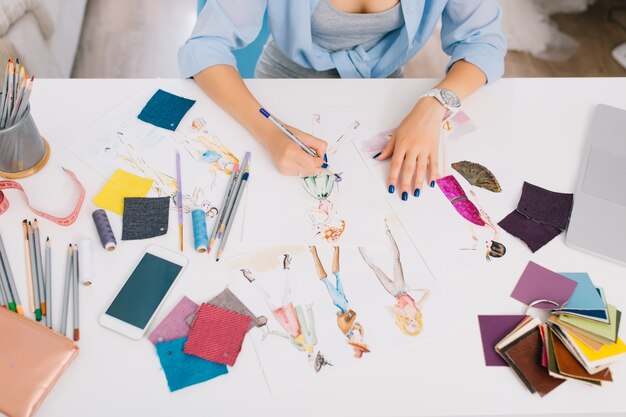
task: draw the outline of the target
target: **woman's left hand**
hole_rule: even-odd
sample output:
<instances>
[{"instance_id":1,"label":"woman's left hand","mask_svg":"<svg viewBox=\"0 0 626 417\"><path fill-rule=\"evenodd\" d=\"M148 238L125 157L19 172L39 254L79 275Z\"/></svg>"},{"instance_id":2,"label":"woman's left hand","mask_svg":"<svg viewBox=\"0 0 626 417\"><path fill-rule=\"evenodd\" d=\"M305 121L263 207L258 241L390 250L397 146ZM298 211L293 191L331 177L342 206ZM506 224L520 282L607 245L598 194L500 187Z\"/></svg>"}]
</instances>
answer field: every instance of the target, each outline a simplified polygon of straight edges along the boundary
<instances>
[{"instance_id":1,"label":"woman's left hand","mask_svg":"<svg viewBox=\"0 0 626 417\"><path fill-rule=\"evenodd\" d=\"M434 97L424 97L419 100L413 110L408 114L395 131L377 159L384 160L392 156L388 179L388 193L394 193L397 189L402 199L406 201L410 196L419 197L425 178L433 188L438 175L438 160L439 140L442 121L447 111Z\"/></svg>"}]
</instances>

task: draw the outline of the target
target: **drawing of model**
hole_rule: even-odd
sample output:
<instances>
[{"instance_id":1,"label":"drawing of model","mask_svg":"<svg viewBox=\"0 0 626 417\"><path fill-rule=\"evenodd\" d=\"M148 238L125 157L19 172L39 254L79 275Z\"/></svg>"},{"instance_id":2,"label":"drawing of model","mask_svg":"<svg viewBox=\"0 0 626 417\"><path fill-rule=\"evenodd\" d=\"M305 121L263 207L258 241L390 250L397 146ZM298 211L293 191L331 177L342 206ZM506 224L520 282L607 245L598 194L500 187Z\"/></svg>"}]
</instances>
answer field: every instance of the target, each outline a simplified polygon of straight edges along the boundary
<instances>
[{"instance_id":1,"label":"drawing of model","mask_svg":"<svg viewBox=\"0 0 626 417\"><path fill-rule=\"evenodd\" d=\"M364 260L374 273L377 278L388 293L394 297L396 301L395 305L386 308L394 319L396 326L405 334L409 336L416 336L421 333L423 326L423 321L421 309L429 294L429 290L425 289L413 290L422 293L417 301L409 294L409 290L406 285L404 273L399 250L396 242L390 230L387 228L386 233L391 244L391 250L393 258L393 280L383 270L376 266L364 247L360 247L359 250Z\"/></svg>"},{"instance_id":2,"label":"drawing of model","mask_svg":"<svg viewBox=\"0 0 626 417\"><path fill-rule=\"evenodd\" d=\"M290 270L291 256L285 253L283 260L284 284L281 305L277 308L273 303L271 297L264 288L257 283L255 277L250 269L242 269L241 271L244 276L256 289L263 299L268 308L285 332L270 330L265 325L266 336L269 335L281 337L290 341L297 350L306 352L308 360L312 363L316 373L325 365L331 365L319 351L314 355L315 346L318 342L315 329L315 323L313 309L311 304L306 305L304 309L301 305L294 306L290 299Z\"/></svg>"},{"instance_id":3,"label":"drawing of model","mask_svg":"<svg viewBox=\"0 0 626 417\"><path fill-rule=\"evenodd\" d=\"M335 278L335 285L331 282L321 262L315 246L309 246L311 251L319 279L325 286L334 304L339 310L337 313L337 325L345 336L347 341L353 348L355 357L361 358L364 353L370 352L368 346L364 341L364 330L361 324L356 321L357 313L350 308L341 280L339 261L340 249L336 246L334 250L332 265L332 272Z\"/></svg>"},{"instance_id":4,"label":"drawing of model","mask_svg":"<svg viewBox=\"0 0 626 417\"><path fill-rule=\"evenodd\" d=\"M318 202L317 206L308 209L308 213L311 220L313 229L315 230L317 235L321 236L326 241L333 242L337 242L345 231L346 224L343 219L338 218L333 202L330 197L337 188L337 175L324 172L314 176L303 177L302 182L304 190Z\"/></svg>"}]
</instances>

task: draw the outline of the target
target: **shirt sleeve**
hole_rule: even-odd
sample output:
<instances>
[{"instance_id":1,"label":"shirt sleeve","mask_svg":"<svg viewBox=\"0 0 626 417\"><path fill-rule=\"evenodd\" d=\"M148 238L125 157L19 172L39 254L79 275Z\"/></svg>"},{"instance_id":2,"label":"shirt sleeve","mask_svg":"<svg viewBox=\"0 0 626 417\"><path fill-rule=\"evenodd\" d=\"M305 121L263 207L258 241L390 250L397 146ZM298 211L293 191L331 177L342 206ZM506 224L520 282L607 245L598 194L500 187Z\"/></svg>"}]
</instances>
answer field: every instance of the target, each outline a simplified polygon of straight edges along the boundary
<instances>
[{"instance_id":1,"label":"shirt sleeve","mask_svg":"<svg viewBox=\"0 0 626 417\"><path fill-rule=\"evenodd\" d=\"M504 74L504 57L506 53L506 41L501 30L501 10L496 0L450 0L443 11L441 36L443 51L452 58L446 69L447 72L453 64L461 59L473 64L480 68L485 74L489 83L497 80Z\"/></svg>"},{"instance_id":2,"label":"shirt sleeve","mask_svg":"<svg viewBox=\"0 0 626 417\"><path fill-rule=\"evenodd\" d=\"M208 0L198 17L196 24L189 39L178 49L178 64L180 73L183 78L190 78L207 68L215 65L224 64L236 66L236 59L231 50L241 49L255 40L261 29L268 0Z\"/></svg>"}]
</instances>

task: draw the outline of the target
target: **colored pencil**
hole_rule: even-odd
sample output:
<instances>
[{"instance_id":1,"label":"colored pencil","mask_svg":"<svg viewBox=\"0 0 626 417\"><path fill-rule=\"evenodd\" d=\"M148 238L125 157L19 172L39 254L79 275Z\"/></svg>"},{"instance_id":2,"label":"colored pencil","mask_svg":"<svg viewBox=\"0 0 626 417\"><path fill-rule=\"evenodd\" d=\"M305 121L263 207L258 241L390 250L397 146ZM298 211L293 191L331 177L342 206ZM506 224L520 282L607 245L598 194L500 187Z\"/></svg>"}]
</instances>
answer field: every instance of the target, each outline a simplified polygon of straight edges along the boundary
<instances>
[{"instance_id":1,"label":"colored pencil","mask_svg":"<svg viewBox=\"0 0 626 417\"><path fill-rule=\"evenodd\" d=\"M60 329L60 333L66 336L67 321L68 317L69 302L69 298L72 279L73 264L72 249L71 243L68 248L66 266L66 270L64 290L63 296L62 313L62 317Z\"/></svg>"},{"instance_id":2,"label":"colored pencil","mask_svg":"<svg viewBox=\"0 0 626 417\"><path fill-rule=\"evenodd\" d=\"M34 307L35 319L40 322L42 318L41 309L41 301L38 286L37 269L35 255L34 238L33 233L32 226L30 222L28 222L27 231L27 238L29 246L28 245L27 259L29 260L30 268L30 278L32 282L34 297Z\"/></svg>"},{"instance_id":3,"label":"colored pencil","mask_svg":"<svg viewBox=\"0 0 626 417\"><path fill-rule=\"evenodd\" d=\"M229 222L233 209L236 196L241 185L241 181L243 174L246 170L248 168L251 156L250 152L246 152L244 156L244 160L240 166L240 174L234 187L234 191L228 203L225 208L224 218L222 220L219 227L216 239L221 239L225 231L226 224Z\"/></svg>"},{"instance_id":4,"label":"colored pencil","mask_svg":"<svg viewBox=\"0 0 626 417\"><path fill-rule=\"evenodd\" d=\"M209 244L207 252L210 253L216 240L218 229L224 217L225 209L229 202L233 193L239 174L239 162L234 167L230 177L226 192L220 210L220 214L218 218L215 222L213 228L210 238Z\"/></svg>"},{"instance_id":5,"label":"colored pencil","mask_svg":"<svg viewBox=\"0 0 626 417\"><path fill-rule=\"evenodd\" d=\"M22 307L13 276L8 259L1 235L0 236L0 259L2 262L3 270L5 273L8 281L10 293L6 295L10 298L6 301L13 300L15 304L16 310L20 315L24 315L23 307Z\"/></svg>"},{"instance_id":6,"label":"colored pencil","mask_svg":"<svg viewBox=\"0 0 626 417\"><path fill-rule=\"evenodd\" d=\"M41 310L42 315L46 316L46 311L45 282L42 258L41 249L39 228L37 219L34 219L33 224L33 235L34 239L33 243L34 247L34 254L35 259L37 283L38 287Z\"/></svg>"},{"instance_id":7,"label":"colored pencil","mask_svg":"<svg viewBox=\"0 0 626 417\"><path fill-rule=\"evenodd\" d=\"M25 263L26 269L27 283L29 299L29 310L32 314L35 312L34 289L32 279L32 275L30 259L30 255L28 236L28 224L27 220L23 220L24 237L25 249Z\"/></svg>"},{"instance_id":8,"label":"colored pencil","mask_svg":"<svg viewBox=\"0 0 626 417\"><path fill-rule=\"evenodd\" d=\"M46 323L47 327L51 329L53 328L52 317L52 306L51 302L52 298L51 289L52 285L51 264L51 244L48 236L46 240L45 261L45 276L46 288L45 295L47 312L46 317Z\"/></svg>"},{"instance_id":9,"label":"colored pencil","mask_svg":"<svg viewBox=\"0 0 626 417\"><path fill-rule=\"evenodd\" d=\"M74 245L73 262L73 276L72 280L73 302L73 340L78 342L80 338L79 327L79 275L78 252L77 245Z\"/></svg>"},{"instance_id":10,"label":"colored pencil","mask_svg":"<svg viewBox=\"0 0 626 417\"><path fill-rule=\"evenodd\" d=\"M216 262L221 258L226 245L227 239L228 237L236 216L237 209L239 205L247 183L249 178L249 169L247 166L242 175L241 183L238 190L234 203L231 216L225 228L224 234L220 242L220 245L217 253Z\"/></svg>"},{"instance_id":11,"label":"colored pencil","mask_svg":"<svg viewBox=\"0 0 626 417\"><path fill-rule=\"evenodd\" d=\"M0 283L0 307L6 308L10 308L8 306L7 296L5 294L5 290L4 285L1 281Z\"/></svg>"},{"instance_id":12,"label":"colored pencil","mask_svg":"<svg viewBox=\"0 0 626 417\"><path fill-rule=\"evenodd\" d=\"M183 252L183 243L184 239L183 234L183 216L182 193L182 185L181 168L180 153L177 149L176 156L176 164L177 196L176 200L177 205L178 217L179 229L180 247L180 251Z\"/></svg>"}]
</instances>

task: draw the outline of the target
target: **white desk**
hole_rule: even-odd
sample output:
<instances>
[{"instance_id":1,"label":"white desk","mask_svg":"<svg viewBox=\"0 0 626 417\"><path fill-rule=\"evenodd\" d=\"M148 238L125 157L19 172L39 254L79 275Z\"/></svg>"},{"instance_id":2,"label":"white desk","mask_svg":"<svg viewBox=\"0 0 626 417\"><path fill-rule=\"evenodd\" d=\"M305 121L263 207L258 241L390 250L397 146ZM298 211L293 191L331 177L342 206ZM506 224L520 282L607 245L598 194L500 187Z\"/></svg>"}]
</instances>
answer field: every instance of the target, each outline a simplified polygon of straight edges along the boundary
<instances>
[{"instance_id":1,"label":"white desk","mask_svg":"<svg viewBox=\"0 0 626 417\"><path fill-rule=\"evenodd\" d=\"M80 354L39 409L38 416L184 415L299 416L337 415L348 416L465 415L577 415L626 415L626 360L613 367L615 382L598 389L569 382L544 398L529 394L509 368L485 368L476 314L511 314L523 311L521 304L508 296L529 258L556 271L588 271L596 284L604 287L611 302L626 309L626 268L569 249L561 236L533 256L528 250L503 258L461 279L435 285L428 306L428 324L438 336L407 350L352 370L332 383L281 396L269 396L249 340L229 375L170 394L152 345L146 340L135 342L100 327L96 319L110 296L128 272L129 266L149 243L177 247L177 234L171 233L157 241L126 242L112 254L96 250L100 278L96 285L82 289ZM522 178L550 189L570 192L574 189L585 132L594 105L601 102L626 109L626 79L508 79L486 88L466 102L466 110L491 144ZM52 144L52 159L41 173L22 181L36 207L45 207L55 215L69 212L76 193L58 166L63 165L73 169L88 189L86 204L77 222L67 229L45 222L41 229L54 240L54 277L64 276L64 245L85 236L96 239L90 214L93 209L92 199L102 179L60 145L63 141L79 132L141 85L139 80L39 80L32 97L33 115L41 131ZM248 84L261 102L366 105L368 116L380 130L396 125L420 94L433 84L432 80L303 80L266 81L254 80ZM160 314L161 318L183 294L199 301L205 300L226 286L226 272L187 250L190 266ZM22 297L26 295L20 220L33 217L18 196L10 191L11 209L0 217L0 226ZM59 277L54 284L54 293L60 298L62 283ZM163 86L174 85L191 81L163 80Z\"/></svg>"}]
</instances>

